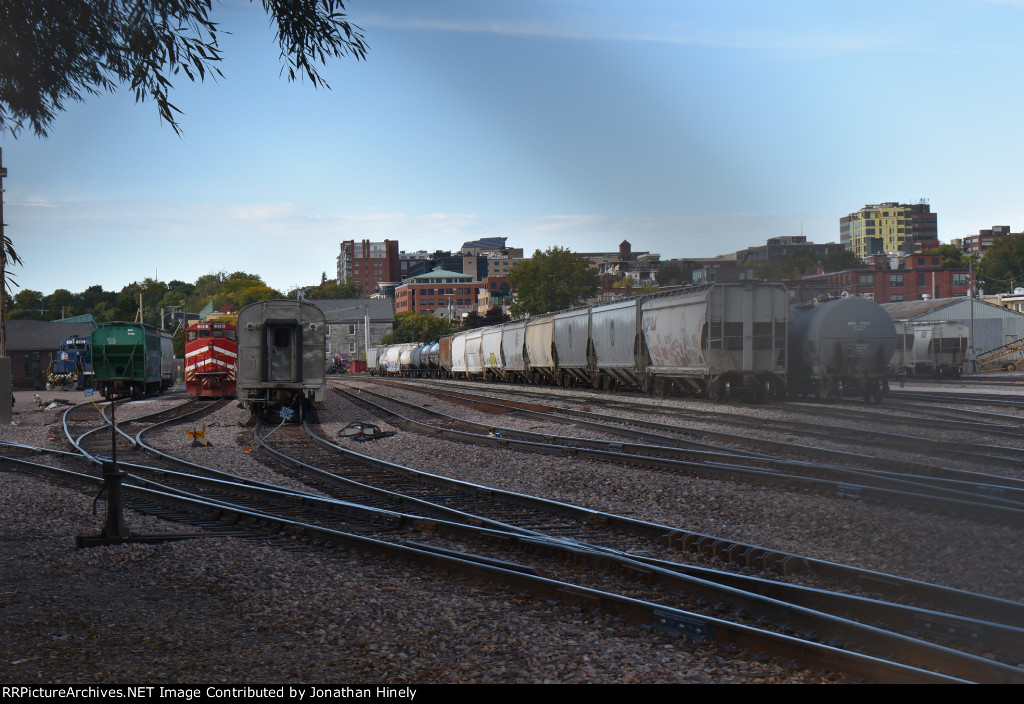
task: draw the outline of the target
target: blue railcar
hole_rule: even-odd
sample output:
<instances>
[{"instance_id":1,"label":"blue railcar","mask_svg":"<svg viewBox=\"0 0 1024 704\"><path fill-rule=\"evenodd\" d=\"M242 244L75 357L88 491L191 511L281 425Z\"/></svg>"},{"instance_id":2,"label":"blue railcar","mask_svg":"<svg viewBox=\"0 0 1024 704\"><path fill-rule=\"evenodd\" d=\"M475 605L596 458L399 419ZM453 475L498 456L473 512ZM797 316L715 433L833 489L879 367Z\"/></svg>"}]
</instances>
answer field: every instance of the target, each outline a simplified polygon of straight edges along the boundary
<instances>
[{"instance_id":1,"label":"blue railcar","mask_svg":"<svg viewBox=\"0 0 1024 704\"><path fill-rule=\"evenodd\" d=\"M51 356L51 360L47 373L47 381L50 388L81 390L92 387L93 369L91 351L91 341L89 337L73 336L65 339L55 354Z\"/></svg>"}]
</instances>

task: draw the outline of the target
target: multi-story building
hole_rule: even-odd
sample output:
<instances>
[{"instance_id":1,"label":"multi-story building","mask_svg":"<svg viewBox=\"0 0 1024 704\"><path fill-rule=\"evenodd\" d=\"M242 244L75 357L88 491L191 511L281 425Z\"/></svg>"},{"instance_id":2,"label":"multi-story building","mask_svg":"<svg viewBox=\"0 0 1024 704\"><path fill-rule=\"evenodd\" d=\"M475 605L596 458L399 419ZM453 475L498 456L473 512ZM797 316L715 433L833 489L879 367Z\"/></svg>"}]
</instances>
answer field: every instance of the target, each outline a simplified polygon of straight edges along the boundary
<instances>
[{"instance_id":1,"label":"multi-story building","mask_svg":"<svg viewBox=\"0 0 1024 704\"><path fill-rule=\"evenodd\" d=\"M790 282L791 288L817 289L835 296L844 294L867 296L880 303L920 300L928 298L946 298L968 295L971 272L967 269L945 269L941 267L941 257L937 254L916 254L903 257L879 255L871 256L866 266L841 271L805 276L798 281Z\"/></svg>"},{"instance_id":2,"label":"multi-story building","mask_svg":"<svg viewBox=\"0 0 1024 704\"><path fill-rule=\"evenodd\" d=\"M767 240L766 245L751 247L735 252L737 266L754 266L778 261L784 257L803 252L810 253L814 258L819 260L836 251L844 249L843 245L835 242L823 244L808 242L805 235L790 235L771 238Z\"/></svg>"},{"instance_id":3,"label":"multi-story building","mask_svg":"<svg viewBox=\"0 0 1024 704\"><path fill-rule=\"evenodd\" d=\"M452 319L459 319L463 313L467 313L476 308L479 284L473 275L439 269L405 279L395 290L395 313L411 312L419 314L435 314L443 316L451 315Z\"/></svg>"},{"instance_id":4,"label":"multi-story building","mask_svg":"<svg viewBox=\"0 0 1024 704\"><path fill-rule=\"evenodd\" d=\"M522 248L508 248L506 245L507 237L487 237L477 240L464 242L459 252L465 255L496 255L518 257L523 257Z\"/></svg>"},{"instance_id":5,"label":"multi-story building","mask_svg":"<svg viewBox=\"0 0 1024 704\"><path fill-rule=\"evenodd\" d=\"M999 225L986 230L979 230L979 234L965 236L960 242L961 249L966 254L980 257L983 253L997 241L1002 238L1011 234L1009 225Z\"/></svg>"},{"instance_id":6,"label":"multi-story building","mask_svg":"<svg viewBox=\"0 0 1024 704\"><path fill-rule=\"evenodd\" d=\"M439 250L410 262L407 270L403 269L403 279L422 274L438 269L459 272L475 276L478 281L490 277L506 276L522 258L522 248L485 249L475 246L492 239L504 241L505 238L487 238L487 240L466 243L460 251L455 253Z\"/></svg>"},{"instance_id":7,"label":"multi-story building","mask_svg":"<svg viewBox=\"0 0 1024 704\"><path fill-rule=\"evenodd\" d=\"M365 295L369 296L383 283L401 281L401 263L398 246L398 241L386 240L378 242L348 240L341 243L339 255L337 259L337 283L353 282L361 287Z\"/></svg>"},{"instance_id":8,"label":"multi-story building","mask_svg":"<svg viewBox=\"0 0 1024 704\"><path fill-rule=\"evenodd\" d=\"M413 266L420 262L425 261L430 259L430 253L424 250L413 252L408 252L402 251L399 253L400 265L400 274L402 280L411 275L410 271Z\"/></svg>"},{"instance_id":9,"label":"multi-story building","mask_svg":"<svg viewBox=\"0 0 1024 704\"><path fill-rule=\"evenodd\" d=\"M894 202L868 205L856 212L840 218L840 243L859 257L864 258L872 255L901 252L907 254L913 254L928 250L938 244L937 223L937 214L930 211L930 206L925 200L912 204L901 204Z\"/></svg>"}]
</instances>

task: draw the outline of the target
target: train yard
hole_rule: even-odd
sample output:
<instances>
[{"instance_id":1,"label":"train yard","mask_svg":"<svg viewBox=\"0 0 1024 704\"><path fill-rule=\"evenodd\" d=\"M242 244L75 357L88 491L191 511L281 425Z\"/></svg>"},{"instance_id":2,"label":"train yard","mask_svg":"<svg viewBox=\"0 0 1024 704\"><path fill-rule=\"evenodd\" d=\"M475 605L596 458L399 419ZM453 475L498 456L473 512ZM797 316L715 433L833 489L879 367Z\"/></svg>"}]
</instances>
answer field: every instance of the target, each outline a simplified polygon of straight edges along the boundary
<instances>
[{"instance_id":1,"label":"train yard","mask_svg":"<svg viewBox=\"0 0 1024 704\"><path fill-rule=\"evenodd\" d=\"M898 649L910 665L944 661L921 637L922 623L941 624L945 638L923 638L970 654L942 667L948 676L985 681L1020 681L1022 575L1016 556L1024 523L1019 517L1023 411L1013 395L1005 405L927 401L894 393L884 405L729 405L552 389L524 391L486 385L450 399L436 380L418 388L353 376L333 389L319 415L321 435L346 449L437 476L428 478L339 459L336 450L312 448L293 426L252 426L233 404L204 419L146 433L148 444L255 481L373 506L367 512L304 499L301 511L278 498L218 494L217 501L277 515L299 511L298 521L440 555L470 553L479 565L529 573L506 585L448 566L442 572L371 555L369 546L324 551L331 539L311 528L284 530L306 541L241 537L71 552L72 535L44 537L46 521L69 518L49 509L33 515L36 491L78 510L77 524L89 523L87 498L36 479L3 474L11 489L6 514L12 537L27 533L58 557L46 574L67 566L72 604L32 579L49 596L41 608L4 575L4 607L18 623L51 616L61 623L86 622L104 600L115 609L114 587L88 590L74 571L97 575L105 568L112 583L142 577L144 597L134 589L116 618L143 632L147 615L161 610L155 630L105 671L89 638L113 637L105 627L91 621L94 636L72 626L30 644L16 627L4 665L16 680L49 681L55 659L74 681L119 681L167 667L185 680L238 681L238 674L260 681L241 661L247 647L280 666L264 680L541 681L725 681L914 680L913 676L877 673L839 660L752 645L723 649L677 637L687 626L665 614L692 612L724 631L735 621L738 635L717 639L747 644L747 628L851 645L872 654ZM766 603L679 585L708 569L701 579L723 582L770 577L780 590L825 586L855 598L862 589L918 608L950 599L959 606L942 616L922 612L902 617L917 625L885 625L916 645L886 646L852 626L776 614ZM601 590L663 605L663 628L639 628L631 608L614 608ZM256 440L374 489L287 468ZM28 422L15 437L24 444L61 445L53 411L37 411L38 441L27 440ZM534 577L579 585L537 602L525 596ZM240 536L259 532L239 508L231 521L222 512L208 524ZM375 424L395 435L361 443L343 433L351 421ZM186 527L132 514L134 529L193 531L199 518ZM205 422L211 447L199 447L184 439L184 428ZM178 637L176 665L147 643ZM825 465L843 473L838 481L796 472ZM119 406L118 420L145 406L171 404L172 399ZM182 518L188 511L153 505L150 512ZM674 433L637 426L637 419L675 427ZM172 471L156 470L163 491L171 491ZM195 599L194 613L162 604L165 594L172 605ZM686 577L655 560L688 564ZM517 499L505 490L563 504ZM815 609L856 612L850 603ZM612 549L596 557L584 544ZM987 595L976 602L953 589ZM931 496L932 504L908 497L912 492ZM505 395L533 410L508 407ZM923 590L901 578L938 585ZM415 415L421 427L391 415ZM672 443L676 455L651 449ZM955 609L979 622L956 621ZM193 482L189 494L211 493ZM862 489L874 482L905 485ZM200 616L225 625L209 629ZM440 426L463 435L440 435Z\"/></svg>"}]
</instances>

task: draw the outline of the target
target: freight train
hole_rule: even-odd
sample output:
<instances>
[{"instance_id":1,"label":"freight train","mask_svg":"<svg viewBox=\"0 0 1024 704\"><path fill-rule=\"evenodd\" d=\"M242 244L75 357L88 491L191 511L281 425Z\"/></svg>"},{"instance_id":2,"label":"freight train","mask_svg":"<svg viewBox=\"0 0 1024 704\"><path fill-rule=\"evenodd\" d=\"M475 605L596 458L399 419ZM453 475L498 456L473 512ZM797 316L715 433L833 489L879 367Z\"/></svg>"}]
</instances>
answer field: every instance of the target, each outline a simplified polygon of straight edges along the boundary
<instances>
[{"instance_id":1,"label":"freight train","mask_svg":"<svg viewBox=\"0 0 1024 704\"><path fill-rule=\"evenodd\" d=\"M185 332L185 384L187 394L196 397L234 397L236 392L238 345L237 329L234 323L214 321L196 322L189 325Z\"/></svg>"},{"instance_id":2,"label":"freight train","mask_svg":"<svg viewBox=\"0 0 1024 704\"><path fill-rule=\"evenodd\" d=\"M889 316L876 303L862 298L818 299L806 305L790 305L787 288L778 283L754 281L696 286L538 316L507 324L456 333L430 345L395 345L376 348L369 357L378 361L371 373L395 376L429 376L592 387L608 390L635 389L661 395L679 393L724 401L737 392L760 402L794 393L833 401L854 390L873 402L879 401L887 388L886 369L896 347L896 331Z\"/></svg>"},{"instance_id":3,"label":"freight train","mask_svg":"<svg viewBox=\"0 0 1024 704\"><path fill-rule=\"evenodd\" d=\"M93 385L105 398L130 397L159 394L173 385L174 356L172 338L151 326L140 323L110 322L100 324L92 334Z\"/></svg>"},{"instance_id":4,"label":"freight train","mask_svg":"<svg viewBox=\"0 0 1024 704\"><path fill-rule=\"evenodd\" d=\"M238 347L237 398L243 407L264 418L275 416L284 419L301 420L314 408L322 407L326 394L326 323L324 313L316 306L306 302L290 300L274 300L250 304L239 312L237 322Z\"/></svg>"}]
</instances>

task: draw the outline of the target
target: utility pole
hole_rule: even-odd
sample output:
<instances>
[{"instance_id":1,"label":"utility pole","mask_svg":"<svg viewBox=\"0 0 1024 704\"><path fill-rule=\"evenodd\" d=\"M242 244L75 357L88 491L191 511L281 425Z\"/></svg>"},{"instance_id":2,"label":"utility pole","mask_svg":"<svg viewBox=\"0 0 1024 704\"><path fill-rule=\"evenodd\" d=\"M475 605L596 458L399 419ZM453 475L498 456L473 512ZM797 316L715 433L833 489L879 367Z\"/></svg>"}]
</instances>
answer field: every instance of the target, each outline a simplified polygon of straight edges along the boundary
<instances>
[{"instance_id":1,"label":"utility pole","mask_svg":"<svg viewBox=\"0 0 1024 704\"><path fill-rule=\"evenodd\" d=\"M0 357L7 357L6 340L6 249L0 255ZM3 180L7 175L7 171L2 162L2 147L0 147L0 247L6 242L3 212Z\"/></svg>"},{"instance_id":2,"label":"utility pole","mask_svg":"<svg viewBox=\"0 0 1024 704\"><path fill-rule=\"evenodd\" d=\"M976 355L974 345L975 334L974 333L974 301L976 296L973 266L973 258L969 258L969 267L968 294L970 302L970 323L968 336L968 343L967 358L965 361L965 365L971 373L977 373Z\"/></svg>"},{"instance_id":3,"label":"utility pole","mask_svg":"<svg viewBox=\"0 0 1024 704\"><path fill-rule=\"evenodd\" d=\"M12 364L10 359L7 355L6 300L6 268L8 251L3 212L3 180L7 175L7 169L3 166L2 157L2 148L0 148L0 249L0 311L0 424L10 425L13 411Z\"/></svg>"}]
</instances>

